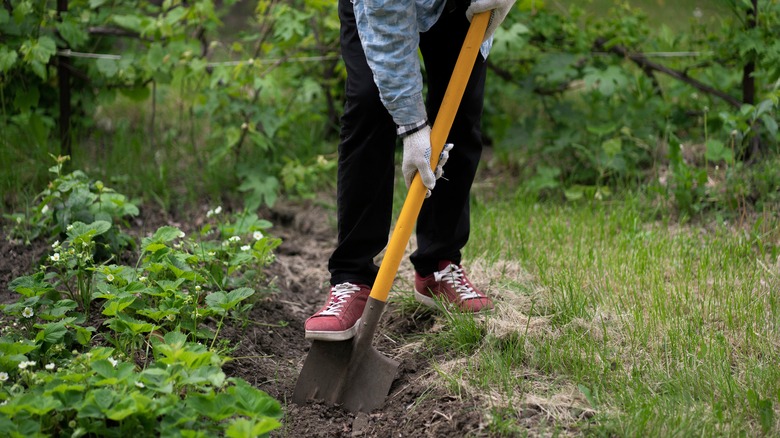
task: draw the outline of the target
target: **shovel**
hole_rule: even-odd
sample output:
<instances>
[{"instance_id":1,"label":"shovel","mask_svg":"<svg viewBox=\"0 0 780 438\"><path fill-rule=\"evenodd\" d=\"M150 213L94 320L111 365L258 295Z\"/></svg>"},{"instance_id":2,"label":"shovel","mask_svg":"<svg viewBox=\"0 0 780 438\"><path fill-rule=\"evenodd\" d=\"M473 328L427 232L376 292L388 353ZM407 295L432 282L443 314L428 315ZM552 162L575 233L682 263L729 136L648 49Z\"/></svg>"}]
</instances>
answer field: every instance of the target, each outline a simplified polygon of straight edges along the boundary
<instances>
[{"instance_id":1,"label":"shovel","mask_svg":"<svg viewBox=\"0 0 780 438\"><path fill-rule=\"evenodd\" d=\"M361 318L357 334L350 340L332 342L324 341L313 341L294 390L292 402L301 405L310 400L321 400L330 405L340 404L350 412L369 412L382 406L397 372L399 362L385 356L371 345L380 318L385 307L387 298L426 194L426 190L418 173L413 179ZM490 18L490 12L484 12L473 17L431 133L432 158L431 167L435 169L467 84Z\"/></svg>"}]
</instances>

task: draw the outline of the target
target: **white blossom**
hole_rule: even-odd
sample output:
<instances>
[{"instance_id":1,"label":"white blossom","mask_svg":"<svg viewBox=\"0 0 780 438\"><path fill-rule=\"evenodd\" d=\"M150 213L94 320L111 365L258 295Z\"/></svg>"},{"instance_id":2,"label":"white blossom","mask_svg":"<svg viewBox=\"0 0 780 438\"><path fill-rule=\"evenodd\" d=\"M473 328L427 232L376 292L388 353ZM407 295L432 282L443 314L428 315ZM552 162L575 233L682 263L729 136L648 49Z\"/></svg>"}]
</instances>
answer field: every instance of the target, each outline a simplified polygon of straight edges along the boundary
<instances>
[{"instance_id":1,"label":"white blossom","mask_svg":"<svg viewBox=\"0 0 780 438\"><path fill-rule=\"evenodd\" d=\"M54 363L49 363L45 365L45 369L50 370L54 370L56 366Z\"/></svg>"},{"instance_id":2,"label":"white blossom","mask_svg":"<svg viewBox=\"0 0 780 438\"><path fill-rule=\"evenodd\" d=\"M147 277L143 276L142 276L137 279L141 282L145 282L147 281Z\"/></svg>"},{"instance_id":3,"label":"white blossom","mask_svg":"<svg viewBox=\"0 0 780 438\"><path fill-rule=\"evenodd\" d=\"M60 254L58 253L54 253L51 257L50 255L50 260L53 262L58 262L60 259Z\"/></svg>"},{"instance_id":4,"label":"white blossom","mask_svg":"<svg viewBox=\"0 0 780 438\"><path fill-rule=\"evenodd\" d=\"M118 360L114 359L113 357L109 357L107 360L110 362L113 367L116 367L118 363Z\"/></svg>"},{"instance_id":5,"label":"white blossom","mask_svg":"<svg viewBox=\"0 0 780 438\"><path fill-rule=\"evenodd\" d=\"M109 282L113 282L115 278L114 277L112 274L109 274L106 276L106 280Z\"/></svg>"},{"instance_id":6,"label":"white blossom","mask_svg":"<svg viewBox=\"0 0 780 438\"><path fill-rule=\"evenodd\" d=\"M30 307L26 307L23 309L22 316L26 318L31 318L33 315L34 317L34 312L32 308Z\"/></svg>"},{"instance_id":7,"label":"white blossom","mask_svg":"<svg viewBox=\"0 0 780 438\"><path fill-rule=\"evenodd\" d=\"M262 233L263 232L257 231L256 230L253 234L254 241L255 240L260 240L264 237Z\"/></svg>"},{"instance_id":8,"label":"white blossom","mask_svg":"<svg viewBox=\"0 0 780 438\"><path fill-rule=\"evenodd\" d=\"M228 240L232 242L238 242L242 239L238 236L231 236Z\"/></svg>"},{"instance_id":9,"label":"white blossom","mask_svg":"<svg viewBox=\"0 0 780 438\"><path fill-rule=\"evenodd\" d=\"M57 240L52 244L52 248L57 248L60 244L59 240Z\"/></svg>"},{"instance_id":10,"label":"white blossom","mask_svg":"<svg viewBox=\"0 0 780 438\"><path fill-rule=\"evenodd\" d=\"M142 382L138 381L136 381L135 384L138 388L144 388L145 386Z\"/></svg>"},{"instance_id":11,"label":"white blossom","mask_svg":"<svg viewBox=\"0 0 780 438\"><path fill-rule=\"evenodd\" d=\"M251 248L250 245L244 245L239 248L243 251L247 251Z\"/></svg>"},{"instance_id":12,"label":"white blossom","mask_svg":"<svg viewBox=\"0 0 780 438\"><path fill-rule=\"evenodd\" d=\"M186 234L182 231L180 231L178 235L179 238L184 238Z\"/></svg>"},{"instance_id":13,"label":"white blossom","mask_svg":"<svg viewBox=\"0 0 780 438\"><path fill-rule=\"evenodd\" d=\"M48 205L44 205L42 209L41 210L41 214L45 214L49 209Z\"/></svg>"},{"instance_id":14,"label":"white blossom","mask_svg":"<svg viewBox=\"0 0 780 438\"><path fill-rule=\"evenodd\" d=\"M4 372L0 372L0 382L2 382L7 381L9 377L8 373Z\"/></svg>"}]
</instances>

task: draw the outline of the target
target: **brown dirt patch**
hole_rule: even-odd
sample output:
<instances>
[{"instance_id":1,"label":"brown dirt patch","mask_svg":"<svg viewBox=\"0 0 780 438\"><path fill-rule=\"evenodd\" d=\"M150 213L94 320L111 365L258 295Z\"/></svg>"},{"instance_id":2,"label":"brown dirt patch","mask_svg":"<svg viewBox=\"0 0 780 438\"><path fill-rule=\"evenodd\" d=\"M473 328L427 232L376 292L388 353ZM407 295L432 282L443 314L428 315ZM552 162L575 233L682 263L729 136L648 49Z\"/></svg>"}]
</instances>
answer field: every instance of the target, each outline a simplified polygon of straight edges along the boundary
<instances>
[{"instance_id":1,"label":"brown dirt patch","mask_svg":"<svg viewBox=\"0 0 780 438\"><path fill-rule=\"evenodd\" d=\"M328 278L327 259L335 243L335 227L332 203L306 203L281 205L260 214L275 225L268 233L284 241L277 251L277 259L269 270L269 278L276 291L271 297L257 302L250 313L249 323L245 325L234 323L223 328L222 336L231 341L233 359L223 367L229 376L241 377L280 401L284 409L283 427L272 435L290 437L400 437L488 436L482 412L475 400L461 398L448 393L439 385L431 386L430 352L409 348L410 338L432 328L435 317L427 310L403 315L391 300L381 323L374 345L383 353L400 361L399 372L383 407L371 413L354 414L339 407L313 403L301 406L291 403L293 390L310 344L304 337L303 321L324 303ZM6 286L14 278L32 272L50 247L48 242L40 241L28 246L9 240L5 235L0 244L0 302L5 304L17 298ZM131 234L144 235L164 224L178 225L185 231L196 229L206 215L205 209L175 218L146 208L134 222ZM399 279L411 271L401 269Z\"/></svg>"}]
</instances>

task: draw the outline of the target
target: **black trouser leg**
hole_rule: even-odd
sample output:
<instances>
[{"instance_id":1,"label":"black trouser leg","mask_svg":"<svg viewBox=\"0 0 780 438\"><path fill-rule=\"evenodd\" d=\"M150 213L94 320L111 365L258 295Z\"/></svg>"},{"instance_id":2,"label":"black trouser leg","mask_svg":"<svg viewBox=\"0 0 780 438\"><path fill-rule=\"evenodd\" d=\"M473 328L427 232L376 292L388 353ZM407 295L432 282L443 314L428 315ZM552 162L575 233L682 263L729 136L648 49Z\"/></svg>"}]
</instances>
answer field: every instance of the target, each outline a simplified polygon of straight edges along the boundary
<instances>
[{"instance_id":1,"label":"black trouser leg","mask_svg":"<svg viewBox=\"0 0 780 438\"><path fill-rule=\"evenodd\" d=\"M347 71L345 111L341 119L341 137L339 147L337 193L338 245L328 261L332 285L348 281L372 285L378 270L372 259L386 246L391 224L394 177L394 155L397 136L392 118L382 104L358 36L351 0L339 0L339 16L341 24L341 48Z\"/></svg>"},{"instance_id":2,"label":"black trouser leg","mask_svg":"<svg viewBox=\"0 0 780 438\"><path fill-rule=\"evenodd\" d=\"M487 64L480 54L477 59L447 141L455 145L444 168L444 177L438 180L430 198L424 201L417 224L417 249L410 258L418 273L425 276L438 269L438 262L446 259L460 264L462 249L469 239L470 221L469 194L482 151L481 130L481 120ZM426 103L429 120L434 122L470 23L465 16L465 9L460 8L450 13L445 11L432 30L422 34L420 46L427 74L428 93Z\"/></svg>"}]
</instances>

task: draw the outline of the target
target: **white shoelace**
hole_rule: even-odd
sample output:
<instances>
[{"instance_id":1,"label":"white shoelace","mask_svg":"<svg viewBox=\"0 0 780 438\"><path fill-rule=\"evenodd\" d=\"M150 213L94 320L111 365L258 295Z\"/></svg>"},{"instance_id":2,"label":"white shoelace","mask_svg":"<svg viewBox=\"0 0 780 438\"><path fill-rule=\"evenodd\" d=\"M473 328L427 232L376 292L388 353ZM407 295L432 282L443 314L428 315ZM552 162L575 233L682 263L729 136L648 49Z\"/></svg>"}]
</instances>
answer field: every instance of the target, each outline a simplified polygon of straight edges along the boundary
<instances>
[{"instance_id":1,"label":"white shoelace","mask_svg":"<svg viewBox=\"0 0 780 438\"><path fill-rule=\"evenodd\" d=\"M332 299L327 308L320 313L320 315L331 315L338 316L341 312L342 308L346 302L354 293L359 291L360 287L351 283L341 283L334 286L331 293Z\"/></svg>"},{"instance_id":2,"label":"white shoelace","mask_svg":"<svg viewBox=\"0 0 780 438\"><path fill-rule=\"evenodd\" d=\"M465 280L462 268L454 264L447 265L447 267L440 271L434 272L434 277L437 282L442 280L453 286L460 296L461 301L481 297Z\"/></svg>"}]
</instances>

